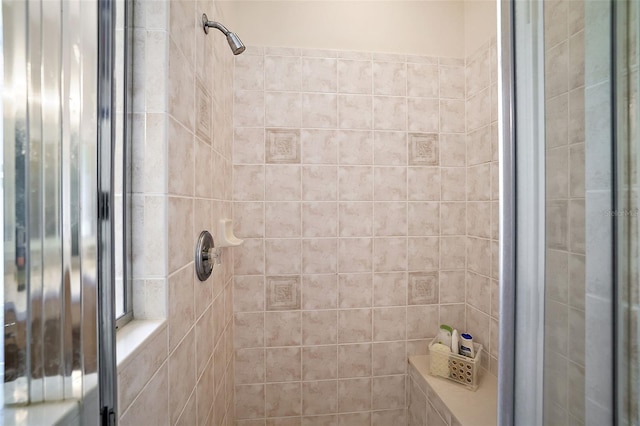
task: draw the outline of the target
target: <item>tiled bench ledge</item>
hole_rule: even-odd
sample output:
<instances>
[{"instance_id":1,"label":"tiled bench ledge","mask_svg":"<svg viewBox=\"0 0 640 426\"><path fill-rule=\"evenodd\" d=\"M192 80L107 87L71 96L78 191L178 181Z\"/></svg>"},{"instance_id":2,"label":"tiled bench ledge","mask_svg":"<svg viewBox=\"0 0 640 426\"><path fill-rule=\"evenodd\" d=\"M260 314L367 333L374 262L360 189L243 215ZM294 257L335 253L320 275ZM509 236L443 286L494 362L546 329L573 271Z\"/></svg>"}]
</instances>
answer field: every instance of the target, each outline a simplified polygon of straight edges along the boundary
<instances>
[{"instance_id":1,"label":"tiled bench ledge","mask_svg":"<svg viewBox=\"0 0 640 426\"><path fill-rule=\"evenodd\" d=\"M409 376L410 380L409 393L409 426L495 426L497 422L497 378L485 371L481 378L479 388L474 392L467 389L463 386L442 378L432 376L429 372L429 355L409 357Z\"/></svg>"}]
</instances>

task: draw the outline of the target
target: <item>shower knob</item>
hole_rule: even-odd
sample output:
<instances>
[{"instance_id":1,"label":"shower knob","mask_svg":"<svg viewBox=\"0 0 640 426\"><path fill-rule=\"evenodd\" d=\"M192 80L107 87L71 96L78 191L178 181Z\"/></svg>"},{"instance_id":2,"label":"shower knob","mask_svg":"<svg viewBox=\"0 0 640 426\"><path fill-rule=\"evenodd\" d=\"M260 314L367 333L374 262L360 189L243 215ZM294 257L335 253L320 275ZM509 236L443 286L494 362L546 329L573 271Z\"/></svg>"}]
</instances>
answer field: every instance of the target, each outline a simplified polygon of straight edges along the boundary
<instances>
[{"instance_id":1,"label":"shower knob","mask_svg":"<svg viewBox=\"0 0 640 426\"><path fill-rule=\"evenodd\" d=\"M206 281L210 276L213 270L214 265L219 258L219 254L214 249L214 243L212 235L206 230L200 233L197 243L195 253L195 267L197 276L200 281Z\"/></svg>"}]
</instances>

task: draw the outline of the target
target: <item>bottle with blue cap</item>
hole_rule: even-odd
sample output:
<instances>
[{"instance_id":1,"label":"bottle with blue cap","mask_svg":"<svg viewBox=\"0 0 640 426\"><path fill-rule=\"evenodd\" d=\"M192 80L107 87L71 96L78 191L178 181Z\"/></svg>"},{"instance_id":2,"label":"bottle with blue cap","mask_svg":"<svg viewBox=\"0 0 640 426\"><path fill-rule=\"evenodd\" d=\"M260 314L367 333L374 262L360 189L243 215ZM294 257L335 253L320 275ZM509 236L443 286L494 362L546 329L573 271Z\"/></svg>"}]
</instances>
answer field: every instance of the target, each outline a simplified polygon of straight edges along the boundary
<instances>
[{"instance_id":1,"label":"bottle with blue cap","mask_svg":"<svg viewBox=\"0 0 640 426\"><path fill-rule=\"evenodd\" d=\"M472 335L463 332L460 336L460 349L459 354L471 358L475 358L475 354Z\"/></svg>"}]
</instances>

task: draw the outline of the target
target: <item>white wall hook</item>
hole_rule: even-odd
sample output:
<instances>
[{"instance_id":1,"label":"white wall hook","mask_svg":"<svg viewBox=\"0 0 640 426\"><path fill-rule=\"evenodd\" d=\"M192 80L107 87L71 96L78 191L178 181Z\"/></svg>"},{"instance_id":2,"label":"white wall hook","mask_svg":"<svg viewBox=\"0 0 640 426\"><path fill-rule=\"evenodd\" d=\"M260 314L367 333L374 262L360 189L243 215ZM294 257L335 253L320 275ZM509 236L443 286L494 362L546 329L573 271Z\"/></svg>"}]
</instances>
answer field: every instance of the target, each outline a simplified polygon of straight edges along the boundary
<instances>
[{"instance_id":1,"label":"white wall hook","mask_svg":"<svg viewBox=\"0 0 640 426\"><path fill-rule=\"evenodd\" d=\"M233 232L233 224L232 220L228 219L220 219L218 223L218 234L216 238L216 247L232 247L241 245L243 242L243 240L236 237Z\"/></svg>"}]
</instances>

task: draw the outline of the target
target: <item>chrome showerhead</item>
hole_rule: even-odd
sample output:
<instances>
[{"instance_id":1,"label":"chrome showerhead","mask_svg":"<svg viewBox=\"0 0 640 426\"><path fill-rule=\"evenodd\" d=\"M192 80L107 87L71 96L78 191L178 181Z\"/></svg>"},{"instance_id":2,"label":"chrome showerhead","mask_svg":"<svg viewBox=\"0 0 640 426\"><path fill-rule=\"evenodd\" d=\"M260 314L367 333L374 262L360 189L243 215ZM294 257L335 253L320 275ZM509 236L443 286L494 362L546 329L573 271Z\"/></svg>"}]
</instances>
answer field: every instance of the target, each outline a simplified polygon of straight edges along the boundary
<instances>
[{"instance_id":1,"label":"chrome showerhead","mask_svg":"<svg viewBox=\"0 0 640 426\"><path fill-rule=\"evenodd\" d=\"M226 35L226 37L229 45L234 55L238 55L244 52L246 48L236 33L230 32Z\"/></svg>"},{"instance_id":2,"label":"chrome showerhead","mask_svg":"<svg viewBox=\"0 0 640 426\"><path fill-rule=\"evenodd\" d=\"M214 21L209 21L207 15L203 13L202 18L202 22L204 33L208 34L210 28L215 28L221 31L226 37L229 45L234 55L238 55L245 51L246 48L238 36L234 33L228 30L225 26L218 22Z\"/></svg>"}]
</instances>

